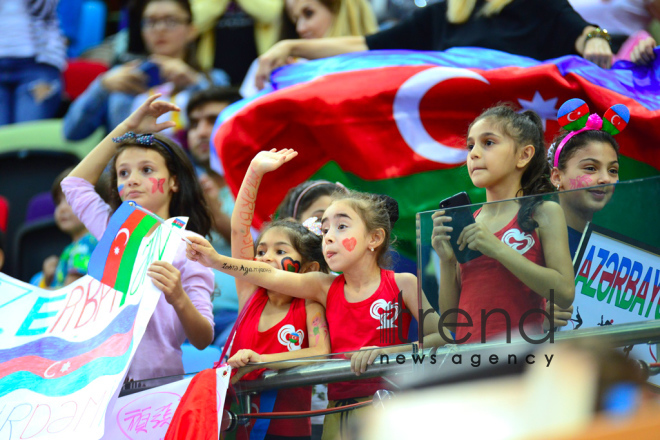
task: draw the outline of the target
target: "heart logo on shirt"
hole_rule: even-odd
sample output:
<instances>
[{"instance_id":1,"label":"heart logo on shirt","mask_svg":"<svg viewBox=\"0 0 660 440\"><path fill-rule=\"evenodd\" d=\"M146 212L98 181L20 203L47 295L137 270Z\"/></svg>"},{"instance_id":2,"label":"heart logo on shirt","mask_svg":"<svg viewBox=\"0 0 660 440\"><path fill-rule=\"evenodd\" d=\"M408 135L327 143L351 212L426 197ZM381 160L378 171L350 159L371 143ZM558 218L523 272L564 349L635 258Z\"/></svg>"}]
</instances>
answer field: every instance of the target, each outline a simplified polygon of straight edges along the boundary
<instances>
[{"instance_id":1,"label":"heart logo on shirt","mask_svg":"<svg viewBox=\"0 0 660 440\"><path fill-rule=\"evenodd\" d=\"M377 329L397 327L395 323L399 313L398 302L387 302L383 299L378 299L371 304L370 313L373 318L379 321L380 325Z\"/></svg>"},{"instance_id":2,"label":"heart logo on shirt","mask_svg":"<svg viewBox=\"0 0 660 440\"><path fill-rule=\"evenodd\" d=\"M285 324L287 325L282 326L278 332L278 341L283 345L287 347L288 351L301 350L304 338L304 334L303 330L296 330L294 326L290 324Z\"/></svg>"},{"instance_id":3,"label":"heart logo on shirt","mask_svg":"<svg viewBox=\"0 0 660 440\"><path fill-rule=\"evenodd\" d=\"M515 228L512 228L506 232L500 240L517 252L522 255L526 253L535 243L535 241L532 235L523 232Z\"/></svg>"}]
</instances>

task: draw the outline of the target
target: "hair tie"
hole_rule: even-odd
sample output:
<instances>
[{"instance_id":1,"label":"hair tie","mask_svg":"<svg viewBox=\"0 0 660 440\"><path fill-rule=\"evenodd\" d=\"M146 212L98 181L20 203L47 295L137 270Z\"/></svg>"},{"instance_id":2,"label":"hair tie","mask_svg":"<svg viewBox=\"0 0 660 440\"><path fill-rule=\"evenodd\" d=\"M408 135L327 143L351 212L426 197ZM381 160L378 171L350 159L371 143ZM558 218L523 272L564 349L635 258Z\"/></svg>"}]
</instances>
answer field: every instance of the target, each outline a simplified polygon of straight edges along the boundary
<instances>
[{"instance_id":1,"label":"hair tie","mask_svg":"<svg viewBox=\"0 0 660 440\"><path fill-rule=\"evenodd\" d=\"M152 133L138 134L130 131L119 137L115 137L111 139L115 143L123 143L132 139L136 144L141 145L150 146L156 143L165 148L172 157L176 159L176 157L171 147L164 142L158 139Z\"/></svg>"},{"instance_id":2,"label":"hair tie","mask_svg":"<svg viewBox=\"0 0 660 440\"><path fill-rule=\"evenodd\" d=\"M627 107L622 104L617 104L609 108L605 113L603 120L597 113L589 114L589 108L585 101L575 98L567 101L559 108L557 115L557 119L560 125L565 129L571 131L568 135L564 137L555 150L554 159L554 167L558 167L560 154L568 141L574 136L584 131L597 130L602 130L614 136L624 130L630 119L630 113Z\"/></svg>"},{"instance_id":3,"label":"hair tie","mask_svg":"<svg viewBox=\"0 0 660 440\"><path fill-rule=\"evenodd\" d=\"M153 134L148 133L139 135L131 131L130 131L119 137L113 137L112 140L115 143L122 143L128 140L134 140L136 144L143 145L152 145L154 140Z\"/></svg>"},{"instance_id":4,"label":"hair tie","mask_svg":"<svg viewBox=\"0 0 660 440\"><path fill-rule=\"evenodd\" d=\"M318 236L322 236L321 222L320 221L317 217L313 216L305 220L302 224L302 225L312 233Z\"/></svg>"}]
</instances>

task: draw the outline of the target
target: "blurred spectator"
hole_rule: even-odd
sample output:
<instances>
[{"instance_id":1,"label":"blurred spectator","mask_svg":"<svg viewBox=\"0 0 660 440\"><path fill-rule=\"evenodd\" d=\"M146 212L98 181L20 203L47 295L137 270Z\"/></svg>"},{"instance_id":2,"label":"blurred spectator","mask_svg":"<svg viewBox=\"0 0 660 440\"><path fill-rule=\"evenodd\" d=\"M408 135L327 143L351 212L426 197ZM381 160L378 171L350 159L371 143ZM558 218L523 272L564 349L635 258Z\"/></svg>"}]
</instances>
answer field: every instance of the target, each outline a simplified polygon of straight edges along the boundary
<instances>
[{"instance_id":1,"label":"blurred spectator","mask_svg":"<svg viewBox=\"0 0 660 440\"><path fill-rule=\"evenodd\" d=\"M0 6L0 90L0 126L13 123L54 117L61 103L62 84L61 73L66 63L66 50L65 41L61 33L56 12L58 0L1 0Z\"/></svg>"},{"instance_id":2,"label":"blurred spectator","mask_svg":"<svg viewBox=\"0 0 660 440\"><path fill-rule=\"evenodd\" d=\"M377 49L444 50L454 47L470 46L488 48L543 60L570 54L579 54L602 67L609 68L612 55L608 40L602 30L591 25L572 9L567 0L470 0L449 0L422 7L411 16L392 27L367 37L358 36L308 41L288 40L280 41L261 57L256 86L262 89L272 70L290 62L291 57L314 59L352 52Z\"/></svg>"},{"instance_id":3,"label":"blurred spectator","mask_svg":"<svg viewBox=\"0 0 660 440\"><path fill-rule=\"evenodd\" d=\"M199 60L201 66L208 69L212 66L225 70L229 74L232 84L238 85L244 78L251 62L259 55L263 53L277 41L279 30L279 20L284 1L280 0L192 0L192 8L194 12L194 23L200 33Z\"/></svg>"},{"instance_id":4,"label":"blurred spectator","mask_svg":"<svg viewBox=\"0 0 660 440\"><path fill-rule=\"evenodd\" d=\"M104 125L108 131L115 127L143 102L146 94L161 93L163 100L170 101L182 108L186 107L190 94L213 85L228 85L228 76L218 69L210 72L202 71L196 63L194 43L195 35L189 0L147 0L142 15L142 36L147 49L151 55L148 60L128 62L109 71L96 79L83 94L74 101L64 119L64 136L71 140L78 140L87 137L99 127ZM178 125L165 133L173 137L184 128L185 122L178 119L178 114L167 114L162 116L159 122L173 118Z\"/></svg>"},{"instance_id":5,"label":"blurred spectator","mask_svg":"<svg viewBox=\"0 0 660 440\"><path fill-rule=\"evenodd\" d=\"M284 13L282 17L282 22L280 39L316 39L330 37L363 36L371 34L377 31L378 27L374 12L367 0L286 0ZM259 60L254 61L241 87L241 95L245 97L254 96L258 91L255 85L255 78L259 65Z\"/></svg>"},{"instance_id":6,"label":"blurred spectator","mask_svg":"<svg viewBox=\"0 0 660 440\"><path fill-rule=\"evenodd\" d=\"M211 232L211 242L217 252L223 255L231 256L231 227L230 222L235 200L223 177L211 170L209 162L210 152L210 143L213 127L220 112L230 104L240 99L240 95L235 89L214 87L197 93L191 97L187 109L189 124L187 139L190 153L196 166L200 168L199 172L200 182L206 198L207 203L213 216L213 228ZM213 299L213 310L215 325L214 335L215 345L222 346L225 342L238 314L238 298L234 278L230 276L214 270L215 284Z\"/></svg>"},{"instance_id":7,"label":"blurred spectator","mask_svg":"<svg viewBox=\"0 0 660 440\"><path fill-rule=\"evenodd\" d=\"M58 175L52 185L51 192L56 208L54 216L56 224L60 230L71 236L73 242L66 247L60 256L53 255L44 260L42 272L33 277L30 283L43 288L57 288L65 286L73 282L87 274L89 259L97 243L96 239L91 235L83 224L73 212L63 193L60 185L62 180L73 170L72 166Z\"/></svg>"}]
</instances>

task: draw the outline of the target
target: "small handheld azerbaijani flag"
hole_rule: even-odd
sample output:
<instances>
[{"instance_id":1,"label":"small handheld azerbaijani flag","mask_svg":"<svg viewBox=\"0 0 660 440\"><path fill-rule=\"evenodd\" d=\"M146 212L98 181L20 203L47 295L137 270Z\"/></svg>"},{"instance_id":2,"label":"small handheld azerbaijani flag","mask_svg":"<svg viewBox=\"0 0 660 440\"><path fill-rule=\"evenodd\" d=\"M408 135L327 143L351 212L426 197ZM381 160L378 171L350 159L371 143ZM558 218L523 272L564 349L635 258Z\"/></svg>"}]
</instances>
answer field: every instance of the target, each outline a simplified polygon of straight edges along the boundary
<instances>
[{"instance_id":1,"label":"small handheld azerbaijani flag","mask_svg":"<svg viewBox=\"0 0 660 440\"><path fill-rule=\"evenodd\" d=\"M172 223L174 227L179 228L179 229L183 228L184 225L185 227L185 222L177 218L175 218Z\"/></svg>"},{"instance_id":2,"label":"small handheld azerbaijani flag","mask_svg":"<svg viewBox=\"0 0 660 440\"><path fill-rule=\"evenodd\" d=\"M102 283L124 293L120 306L124 303L125 295L128 290L135 259L142 239L158 221L151 216L137 209L124 201L111 217L105 232L91 255L88 267L88 274Z\"/></svg>"}]
</instances>

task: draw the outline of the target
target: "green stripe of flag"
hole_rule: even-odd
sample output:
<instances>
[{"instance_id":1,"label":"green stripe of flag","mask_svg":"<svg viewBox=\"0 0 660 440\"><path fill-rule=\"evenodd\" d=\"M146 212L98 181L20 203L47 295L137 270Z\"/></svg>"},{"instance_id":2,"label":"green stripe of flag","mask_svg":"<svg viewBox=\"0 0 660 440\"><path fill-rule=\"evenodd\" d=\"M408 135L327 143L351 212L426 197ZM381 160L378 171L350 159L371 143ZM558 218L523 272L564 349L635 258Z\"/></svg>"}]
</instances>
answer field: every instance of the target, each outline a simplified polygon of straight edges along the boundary
<instances>
[{"instance_id":1,"label":"green stripe of flag","mask_svg":"<svg viewBox=\"0 0 660 440\"><path fill-rule=\"evenodd\" d=\"M119 306L124 304L136 258L142 239L158 221L149 215L146 215L135 228L131 234L128 242L125 248L117 275L116 282L114 288L119 291L124 292Z\"/></svg>"}]
</instances>

